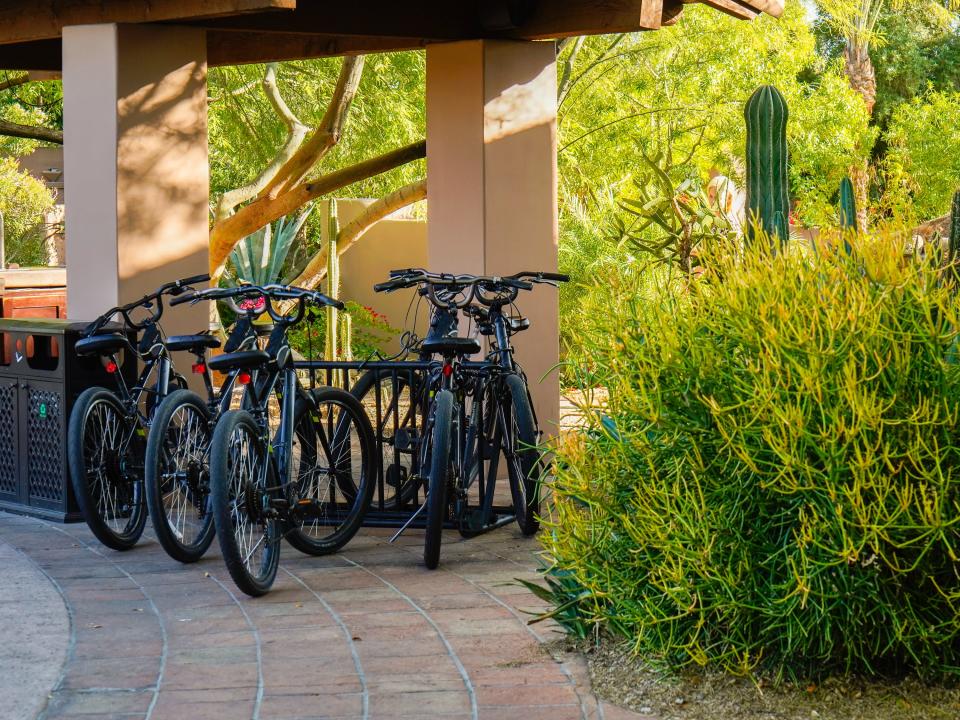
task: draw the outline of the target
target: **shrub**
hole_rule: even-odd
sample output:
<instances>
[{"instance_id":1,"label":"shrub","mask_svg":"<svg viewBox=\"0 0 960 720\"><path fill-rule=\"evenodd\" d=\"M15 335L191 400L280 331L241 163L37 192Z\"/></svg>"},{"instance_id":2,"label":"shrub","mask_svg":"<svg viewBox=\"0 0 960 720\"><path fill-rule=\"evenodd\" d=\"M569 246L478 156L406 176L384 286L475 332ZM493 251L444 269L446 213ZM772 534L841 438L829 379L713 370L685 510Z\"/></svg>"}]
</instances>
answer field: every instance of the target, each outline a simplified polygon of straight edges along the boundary
<instances>
[{"instance_id":1,"label":"shrub","mask_svg":"<svg viewBox=\"0 0 960 720\"><path fill-rule=\"evenodd\" d=\"M608 315L600 315L586 343L594 349L589 376L607 386L609 399L585 408L587 426L558 445L553 515L543 539L551 566L547 577L558 620L574 631L602 628L630 637L638 651L673 665L710 664L734 671L810 677L835 670L890 674L911 669L929 677L956 673L960 664L960 533L958 529L960 370L957 365L958 301L940 282L933 264L903 264L895 243L880 240L852 259L821 246L819 255L796 247L772 257L759 246L739 254L707 253L705 276L652 289L647 278L624 271L597 288L610 287Z\"/></svg>"}]
</instances>

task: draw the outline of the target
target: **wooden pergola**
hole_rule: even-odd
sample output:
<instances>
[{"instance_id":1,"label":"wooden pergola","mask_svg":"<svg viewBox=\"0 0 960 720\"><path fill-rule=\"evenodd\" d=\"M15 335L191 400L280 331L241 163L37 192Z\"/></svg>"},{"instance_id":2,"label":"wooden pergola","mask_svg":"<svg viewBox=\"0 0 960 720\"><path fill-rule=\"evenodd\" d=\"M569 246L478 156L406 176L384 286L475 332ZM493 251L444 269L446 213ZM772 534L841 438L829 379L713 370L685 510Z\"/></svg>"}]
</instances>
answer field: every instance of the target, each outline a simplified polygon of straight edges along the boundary
<instances>
[{"instance_id":1,"label":"wooden pergola","mask_svg":"<svg viewBox=\"0 0 960 720\"><path fill-rule=\"evenodd\" d=\"M554 270L557 260L556 44L542 41L570 36L655 30L678 19L683 0L365 0L351 3L327 0L6 0L0 4L0 69L61 71L64 85L64 149L67 244L67 301L69 318L83 320L172 278L206 271L209 262L209 171L207 157L207 67L426 48L427 61L428 258L432 267L449 271L502 273L524 269ZM557 295L543 291L526 300L523 309L533 322L519 355L534 381L554 367L559 357ZM700 0L716 9L742 19L782 13L783 0ZM559 388L554 381L536 391L538 410L546 426L559 415ZM167 332L194 331L206 322L202 307L170 314Z\"/></svg>"}]
</instances>

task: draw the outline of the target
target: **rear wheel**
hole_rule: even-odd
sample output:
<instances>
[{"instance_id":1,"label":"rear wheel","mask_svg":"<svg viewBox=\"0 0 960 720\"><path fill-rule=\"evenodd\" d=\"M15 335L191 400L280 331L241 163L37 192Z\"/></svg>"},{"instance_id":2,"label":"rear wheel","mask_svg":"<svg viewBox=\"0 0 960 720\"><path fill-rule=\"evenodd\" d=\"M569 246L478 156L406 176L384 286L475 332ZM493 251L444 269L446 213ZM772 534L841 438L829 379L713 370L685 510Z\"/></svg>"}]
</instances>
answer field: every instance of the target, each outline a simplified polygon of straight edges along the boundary
<instances>
[{"instance_id":1,"label":"rear wheel","mask_svg":"<svg viewBox=\"0 0 960 720\"><path fill-rule=\"evenodd\" d=\"M280 527L270 508L277 486L274 465L269 459L266 446L260 439L259 428L251 415L242 409L226 412L218 421L211 440L210 463L211 501L218 540L229 573L239 588L249 596L260 596L268 592L275 579L279 562Z\"/></svg>"},{"instance_id":2,"label":"rear wheel","mask_svg":"<svg viewBox=\"0 0 960 720\"><path fill-rule=\"evenodd\" d=\"M172 558L184 563L196 562L204 555L212 542L215 531L210 505L209 472L209 455L211 435L209 408L199 396L188 390L176 390L161 403L153 420L148 438L146 457L145 492L150 515L158 541Z\"/></svg>"},{"instance_id":3,"label":"rear wheel","mask_svg":"<svg viewBox=\"0 0 960 720\"><path fill-rule=\"evenodd\" d=\"M427 568L434 569L439 563L443 525L448 513L447 491L450 479L450 453L454 398L450 390L440 390L434 399L433 424L430 450L430 470L427 500L427 516L424 546L424 562Z\"/></svg>"},{"instance_id":4,"label":"rear wheel","mask_svg":"<svg viewBox=\"0 0 960 720\"><path fill-rule=\"evenodd\" d=\"M295 432L293 452L291 459L291 519L284 523L284 534L291 545L302 552L312 555L323 555L337 551L353 537L360 527L374 490L375 444L372 430L359 401L348 392L333 388L320 388L311 392L311 399L299 398L295 410Z\"/></svg>"},{"instance_id":5,"label":"rear wheel","mask_svg":"<svg viewBox=\"0 0 960 720\"><path fill-rule=\"evenodd\" d=\"M86 390L78 397L70 416L68 432L68 463L72 486L83 516L94 535L105 545L116 550L128 550L136 544L145 526L146 516L143 494L142 468L137 464L142 456L142 440L137 432L139 428L129 426L123 406L113 393L103 388L94 387Z\"/></svg>"},{"instance_id":6,"label":"rear wheel","mask_svg":"<svg viewBox=\"0 0 960 720\"><path fill-rule=\"evenodd\" d=\"M540 483L542 468L539 451L536 446L538 442L538 434L525 382L519 375L508 375L505 382L509 397L505 398L504 415L507 422L506 432L503 439L503 450L507 461L511 492L517 521L523 534L527 536L535 534L540 526Z\"/></svg>"}]
</instances>

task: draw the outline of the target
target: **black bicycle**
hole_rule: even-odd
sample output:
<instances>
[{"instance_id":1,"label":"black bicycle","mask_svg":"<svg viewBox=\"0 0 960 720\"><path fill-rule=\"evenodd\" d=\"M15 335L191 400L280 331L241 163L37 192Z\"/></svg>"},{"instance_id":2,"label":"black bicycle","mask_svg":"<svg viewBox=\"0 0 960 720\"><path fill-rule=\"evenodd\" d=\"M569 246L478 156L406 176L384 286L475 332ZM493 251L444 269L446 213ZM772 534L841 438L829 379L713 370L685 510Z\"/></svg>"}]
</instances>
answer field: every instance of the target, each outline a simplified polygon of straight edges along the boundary
<instances>
[{"instance_id":1,"label":"black bicycle","mask_svg":"<svg viewBox=\"0 0 960 720\"><path fill-rule=\"evenodd\" d=\"M216 534L210 502L209 451L214 425L219 417L230 408L244 387L237 382L239 370L228 372L218 389L208 364L207 352L220 347L219 339L207 333L169 337L163 342L168 350L193 353L192 371L202 377L206 397L188 389L179 389L172 392L161 402L152 421L147 441L145 461L145 490L148 509L157 539L169 556L183 563L197 562L206 552ZM223 347L227 353L256 348L257 334L249 317L238 308L237 320ZM198 291L190 296L191 301L217 293L218 289Z\"/></svg>"},{"instance_id":2,"label":"black bicycle","mask_svg":"<svg viewBox=\"0 0 960 720\"><path fill-rule=\"evenodd\" d=\"M530 327L527 319L506 314L504 308L513 306L520 290L532 290L535 283L555 284L568 279L564 274L523 272L509 277L437 274L418 269L391 271L392 280L375 286L375 290L387 292L415 285L434 307L430 331L420 347L421 357L439 355L443 359L438 371L425 374L423 387L412 390L415 397L432 397L412 471L426 482L426 523L424 561L428 568L435 568L439 562L443 526L453 520L463 536L470 536L491 527L500 455L506 459L515 517L524 535L532 535L539 527L540 434L525 376L513 356L511 336ZM484 362L470 362L466 358L481 351L481 344L474 338L457 335L460 312L476 320L480 334L491 338L490 350Z\"/></svg>"},{"instance_id":3,"label":"black bicycle","mask_svg":"<svg viewBox=\"0 0 960 720\"><path fill-rule=\"evenodd\" d=\"M105 368L116 380L116 388L92 387L82 392L73 407L69 420L67 444L69 473L78 504L90 529L103 544L115 550L127 550L135 545L142 533L146 519L143 484L144 472L143 460L146 432L156 408L172 387L186 387L185 379L175 372L164 343L159 323L164 309L164 295L176 296L190 289L192 285L210 280L206 274L169 282L142 299L109 310L86 327L75 346L77 355L100 356ZM122 352L144 365L131 386L123 372ZM121 319L121 331L107 327L116 315ZM128 338L127 332L140 334L135 347ZM141 319L133 318L138 311L146 314Z\"/></svg>"},{"instance_id":4,"label":"black bicycle","mask_svg":"<svg viewBox=\"0 0 960 720\"><path fill-rule=\"evenodd\" d=\"M249 385L245 408L225 411L217 421L210 444L211 505L218 539L229 573L241 590L251 596L263 595L272 587L278 568L281 537L306 554L319 555L335 552L350 540L359 528L373 491L374 441L372 430L359 402L347 391L325 386L308 392L300 386L287 338L288 329L303 319L307 304L343 306L340 302L320 293L289 286L273 285L218 289L204 294L208 298L246 299L249 317L268 312L274 324L266 349L243 350L218 356L206 363L213 370L238 373L237 382ZM274 304L291 305L289 312ZM277 408L271 413L271 400Z\"/></svg>"}]
</instances>

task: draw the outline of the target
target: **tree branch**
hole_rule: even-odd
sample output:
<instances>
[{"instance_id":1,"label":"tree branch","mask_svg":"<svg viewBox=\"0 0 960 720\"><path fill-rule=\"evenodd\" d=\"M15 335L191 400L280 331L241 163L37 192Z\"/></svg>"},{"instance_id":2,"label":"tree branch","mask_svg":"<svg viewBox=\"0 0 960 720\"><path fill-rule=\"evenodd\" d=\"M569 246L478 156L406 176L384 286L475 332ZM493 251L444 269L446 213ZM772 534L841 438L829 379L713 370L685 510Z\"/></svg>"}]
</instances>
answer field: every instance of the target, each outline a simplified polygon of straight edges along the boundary
<instances>
[{"instance_id":1,"label":"tree branch","mask_svg":"<svg viewBox=\"0 0 960 720\"><path fill-rule=\"evenodd\" d=\"M427 197L427 182L425 178L403 187L381 198L370 205L359 215L338 233L337 255L341 256L371 228L378 222L403 207L410 205ZM313 256L298 276L291 284L307 288L316 287L327 274L327 247L325 246Z\"/></svg>"},{"instance_id":2,"label":"tree branch","mask_svg":"<svg viewBox=\"0 0 960 720\"><path fill-rule=\"evenodd\" d=\"M302 183L290 190L274 197L264 194L232 215L213 226L210 237L210 267L213 285L221 274L230 252L242 238L273 221L290 213L312 200L354 183L388 171L424 157L426 153L426 141L420 141L328 174L308 183Z\"/></svg>"},{"instance_id":3,"label":"tree branch","mask_svg":"<svg viewBox=\"0 0 960 720\"><path fill-rule=\"evenodd\" d=\"M261 84L265 95L279 117L287 127L287 137L284 145L265 169L251 182L243 186L223 193L217 203L214 215L214 222L220 222L231 214L238 205L253 198L274 178L278 171L294 154L301 145L306 137L309 128L299 120L289 108L279 91L276 81L277 63L269 63Z\"/></svg>"},{"instance_id":4,"label":"tree branch","mask_svg":"<svg viewBox=\"0 0 960 720\"><path fill-rule=\"evenodd\" d=\"M0 136L16 137L36 140L58 144L63 144L63 135L62 131L44 127L36 126L31 126L0 120Z\"/></svg>"},{"instance_id":5,"label":"tree branch","mask_svg":"<svg viewBox=\"0 0 960 720\"><path fill-rule=\"evenodd\" d=\"M26 83L30 81L29 74L25 74L12 78L7 77L4 81L0 82L0 92Z\"/></svg>"},{"instance_id":6,"label":"tree branch","mask_svg":"<svg viewBox=\"0 0 960 720\"><path fill-rule=\"evenodd\" d=\"M338 142L362 77L365 59L363 55L344 58L336 87L321 122L308 141L300 147L296 153L286 161L269 183L260 191L258 199L269 197L273 198L292 189L305 178L310 171Z\"/></svg>"}]
</instances>

